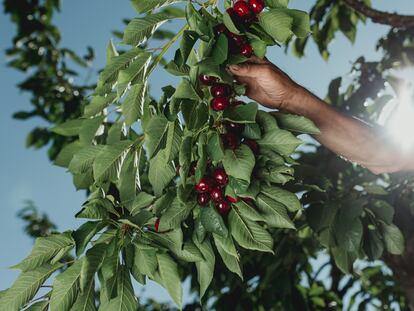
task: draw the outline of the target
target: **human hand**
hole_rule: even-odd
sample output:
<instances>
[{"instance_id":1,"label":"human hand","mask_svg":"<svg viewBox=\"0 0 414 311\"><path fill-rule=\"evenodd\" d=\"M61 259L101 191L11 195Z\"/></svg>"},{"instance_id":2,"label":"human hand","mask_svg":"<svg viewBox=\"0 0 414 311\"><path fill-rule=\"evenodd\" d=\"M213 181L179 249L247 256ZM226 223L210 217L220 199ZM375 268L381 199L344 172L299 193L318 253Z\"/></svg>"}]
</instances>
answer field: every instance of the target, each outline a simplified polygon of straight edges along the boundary
<instances>
[{"instance_id":1,"label":"human hand","mask_svg":"<svg viewBox=\"0 0 414 311\"><path fill-rule=\"evenodd\" d=\"M248 62L236 65L231 65L227 68L235 77L237 81L247 85L246 96L269 108L277 109L281 109L289 111L290 105L294 96L299 92L300 87L286 74L273 64L266 59L261 59L257 57L252 57Z\"/></svg>"}]
</instances>

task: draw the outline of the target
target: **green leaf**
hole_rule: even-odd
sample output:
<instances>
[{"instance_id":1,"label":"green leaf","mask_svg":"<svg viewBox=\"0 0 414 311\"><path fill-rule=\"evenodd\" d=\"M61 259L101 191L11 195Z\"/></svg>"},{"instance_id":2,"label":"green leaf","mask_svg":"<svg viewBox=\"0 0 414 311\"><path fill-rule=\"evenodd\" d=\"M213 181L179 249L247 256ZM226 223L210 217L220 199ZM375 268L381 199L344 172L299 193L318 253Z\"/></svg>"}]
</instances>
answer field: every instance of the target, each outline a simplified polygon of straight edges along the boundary
<instances>
[{"instance_id":1,"label":"green leaf","mask_svg":"<svg viewBox=\"0 0 414 311\"><path fill-rule=\"evenodd\" d=\"M90 241L95 235L95 234L105 226L106 225L99 221L90 221L85 223L76 230L72 235L76 243L76 255L79 256L83 253L87 245Z\"/></svg>"},{"instance_id":2,"label":"green leaf","mask_svg":"<svg viewBox=\"0 0 414 311\"><path fill-rule=\"evenodd\" d=\"M76 300L79 292L79 281L82 264L82 261L78 260L62 273L57 276L54 281L53 286L52 294L50 300L50 306L51 310L62 311L70 310L72 306Z\"/></svg>"},{"instance_id":3,"label":"green leaf","mask_svg":"<svg viewBox=\"0 0 414 311\"><path fill-rule=\"evenodd\" d=\"M278 153L282 155L289 156L295 151L298 146L302 144L302 140L296 138L293 134L288 131L277 129L273 129L272 131L265 133L263 137L257 141L261 148L267 148Z\"/></svg>"},{"instance_id":4,"label":"green leaf","mask_svg":"<svg viewBox=\"0 0 414 311\"><path fill-rule=\"evenodd\" d=\"M73 119L75 120L70 120L60 124L50 129L50 131L51 131L57 134L68 137L72 136L76 136L80 134L79 133L81 126L84 121L84 119Z\"/></svg>"},{"instance_id":5,"label":"green leaf","mask_svg":"<svg viewBox=\"0 0 414 311\"><path fill-rule=\"evenodd\" d=\"M353 263L357 258L357 256L353 253L346 252L346 251L340 248L332 248L331 251L334 258L336 264L340 270L347 274L352 273Z\"/></svg>"},{"instance_id":6,"label":"green leaf","mask_svg":"<svg viewBox=\"0 0 414 311\"><path fill-rule=\"evenodd\" d=\"M233 108L229 108L224 111L223 118L238 123L254 123L256 119L256 115L258 108L257 104L252 102L245 105L240 105Z\"/></svg>"},{"instance_id":7,"label":"green leaf","mask_svg":"<svg viewBox=\"0 0 414 311\"><path fill-rule=\"evenodd\" d=\"M272 132L274 130L278 130L279 128L275 119L270 113L262 110L258 110L257 112L256 119L257 122L260 126L263 129L264 133Z\"/></svg>"},{"instance_id":8,"label":"green leaf","mask_svg":"<svg viewBox=\"0 0 414 311\"><path fill-rule=\"evenodd\" d=\"M276 119L278 123L283 129L299 133L305 133L314 135L316 134L320 134L320 131L312 121L302 116L278 112L271 113Z\"/></svg>"},{"instance_id":9,"label":"green leaf","mask_svg":"<svg viewBox=\"0 0 414 311\"><path fill-rule=\"evenodd\" d=\"M260 26L265 30L267 34L269 34L272 38L281 43L285 42L291 37L292 33L294 18L289 15L284 9L272 9L265 12L260 13L258 16Z\"/></svg>"},{"instance_id":10,"label":"green leaf","mask_svg":"<svg viewBox=\"0 0 414 311\"><path fill-rule=\"evenodd\" d=\"M238 34L240 33L236 26L235 25L231 17L226 10L223 15L223 22L227 29L231 32Z\"/></svg>"},{"instance_id":11,"label":"green leaf","mask_svg":"<svg viewBox=\"0 0 414 311\"><path fill-rule=\"evenodd\" d=\"M192 205L186 205L180 202L178 199L174 199L170 204L164 211L160 219L159 229L163 231L180 227L182 222L187 218L193 207Z\"/></svg>"},{"instance_id":12,"label":"green leaf","mask_svg":"<svg viewBox=\"0 0 414 311\"><path fill-rule=\"evenodd\" d=\"M105 117L103 116L100 116L89 119L85 119L81 126L79 133L79 139L82 144L86 145L90 145L94 139L96 135L98 130L102 123Z\"/></svg>"},{"instance_id":13,"label":"green leaf","mask_svg":"<svg viewBox=\"0 0 414 311\"><path fill-rule=\"evenodd\" d=\"M132 85L129 91L127 96L122 104L122 113L125 119L125 123L130 126L136 121L137 121L140 116L142 116L143 111L143 107L146 93L146 84L141 83Z\"/></svg>"},{"instance_id":14,"label":"green leaf","mask_svg":"<svg viewBox=\"0 0 414 311\"><path fill-rule=\"evenodd\" d=\"M223 160L223 165L228 175L233 176L234 178L243 180L250 183L251 174L255 165L255 157L253 153L249 147L243 144L235 150L226 149L225 156Z\"/></svg>"},{"instance_id":15,"label":"green leaf","mask_svg":"<svg viewBox=\"0 0 414 311\"><path fill-rule=\"evenodd\" d=\"M117 281L116 296L107 302L102 303L100 310L105 311L136 311L138 307L137 299L136 299L132 285L129 270L124 266L122 266L117 276Z\"/></svg>"},{"instance_id":16,"label":"green leaf","mask_svg":"<svg viewBox=\"0 0 414 311\"><path fill-rule=\"evenodd\" d=\"M387 203L386 201L382 200L375 200L372 205L371 203L368 208L374 213L376 218L383 221L388 224L391 225L393 220L395 211L394 212L394 207Z\"/></svg>"},{"instance_id":17,"label":"green leaf","mask_svg":"<svg viewBox=\"0 0 414 311\"><path fill-rule=\"evenodd\" d=\"M168 5L178 2L181 2L181 0L144 0L146 1L138 0L131 0L131 2L134 7L137 11L139 13L147 13L148 11Z\"/></svg>"},{"instance_id":18,"label":"green leaf","mask_svg":"<svg viewBox=\"0 0 414 311\"><path fill-rule=\"evenodd\" d=\"M82 144L78 141L75 141L75 142L67 144L62 148L57 156L54 161L54 164L58 166L68 168L71 161L75 153L79 151L79 150L83 148Z\"/></svg>"},{"instance_id":19,"label":"green leaf","mask_svg":"<svg viewBox=\"0 0 414 311\"><path fill-rule=\"evenodd\" d=\"M158 267L163 287L165 287L176 304L181 308L182 302L182 290L181 281L180 277L178 273L178 266L172 258L166 254L157 254L156 257L157 257Z\"/></svg>"},{"instance_id":20,"label":"green leaf","mask_svg":"<svg viewBox=\"0 0 414 311\"><path fill-rule=\"evenodd\" d=\"M37 238L34 244L34 246L29 256L27 257L21 262L12 268L20 269L23 271L27 271L32 270L49 262L62 251L67 252L74 247L75 243L70 233L72 232L68 231L63 233L58 234L54 234L50 236Z\"/></svg>"},{"instance_id":21,"label":"green leaf","mask_svg":"<svg viewBox=\"0 0 414 311\"><path fill-rule=\"evenodd\" d=\"M82 264L80 279L80 288L83 294L90 284L94 279L95 274L98 270L102 264L106 256L107 244L103 243L99 243L101 244L96 244L91 248L87 251Z\"/></svg>"},{"instance_id":22,"label":"green leaf","mask_svg":"<svg viewBox=\"0 0 414 311\"><path fill-rule=\"evenodd\" d=\"M154 158L150 160L149 167L148 178L154 190L155 196L160 196L165 188L171 181L175 177L176 172L172 164L167 162L166 154L162 151L157 154Z\"/></svg>"},{"instance_id":23,"label":"green leaf","mask_svg":"<svg viewBox=\"0 0 414 311\"><path fill-rule=\"evenodd\" d=\"M257 140L261 138L261 131L259 125L256 123L249 123L245 124L242 136L246 138L251 139Z\"/></svg>"},{"instance_id":24,"label":"green leaf","mask_svg":"<svg viewBox=\"0 0 414 311\"><path fill-rule=\"evenodd\" d=\"M106 145L100 152L96 157L93 163L93 169L94 179L97 181L106 181L111 180L115 178L119 178L119 174L123 163L133 143L132 141L121 141L113 145Z\"/></svg>"},{"instance_id":25,"label":"green leaf","mask_svg":"<svg viewBox=\"0 0 414 311\"><path fill-rule=\"evenodd\" d=\"M117 82L117 93L120 98L131 83L133 85L136 84L144 84L146 80L145 75L152 56L150 53L144 52L140 54L130 63L128 67L119 71Z\"/></svg>"},{"instance_id":26,"label":"green leaf","mask_svg":"<svg viewBox=\"0 0 414 311\"><path fill-rule=\"evenodd\" d=\"M287 7L289 2L289 0L265 0L266 7L267 6L271 8Z\"/></svg>"},{"instance_id":27,"label":"green leaf","mask_svg":"<svg viewBox=\"0 0 414 311\"><path fill-rule=\"evenodd\" d=\"M155 197L145 192L140 192L136 197L133 202L130 208L131 215L133 216L140 212L141 209L148 206L149 205L154 202Z\"/></svg>"},{"instance_id":28,"label":"green leaf","mask_svg":"<svg viewBox=\"0 0 414 311\"><path fill-rule=\"evenodd\" d=\"M291 212L295 212L301 209L302 207L300 202L298 198L295 194L288 191L280 188L276 186L272 185L273 186L263 186L262 185L261 192L270 198L281 203Z\"/></svg>"},{"instance_id":29,"label":"green leaf","mask_svg":"<svg viewBox=\"0 0 414 311\"><path fill-rule=\"evenodd\" d=\"M145 250L146 249L141 249L135 245L134 246L134 258L133 269L135 269L139 271L139 272L152 278L157 269L158 265L155 249L151 249Z\"/></svg>"},{"instance_id":30,"label":"green leaf","mask_svg":"<svg viewBox=\"0 0 414 311\"><path fill-rule=\"evenodd\" d=\"M264 217L265 221L269 226L277 228L281 228L296 229L286 210L284 205L260 193L257 199L257 207L262 213Z\"/></svg>"},{"instance_id":31,"label":"green leaf","mask_svg":"<svg viewBox=\"0 0 414 311\"><path fill-rule=\"evenodd\" d=\"M17 279L14 283L11 288L9 288L0 301L0 311L14 311L21 310L21 306L22 307L33 298L39 289L42 284L49 278L51 274L63 266L60 264L56 264L52 265L46 264L35 268L29 271L23 272L19 275Z\"/></svg>"},{"instance_id":32,"label":"green leaf","mask_svg":"<svg viewBox=\"0 0 414 311\"><path fill-rule=\"evenodd\" d=\"M363 227L360 218L356 218L340 217L344 215L342 213L337 215L333 228L335 237L337 242L337 244L340 248L345 250L348 252L352 252L357 253L361 245L363 232Z\"/></svg>"},{"instance_id":33,"label":"green leaf","mask_svg":"<svg viewBox=\"0 0 414 311\"><path fill-rule=\"evenodd\" d=\"M100 113L112 103L115 101L116 97L116 93L110 93L109 95L103 96L97 95L92 97L92 99L89 104L85 106L84 112L83 116L87 118L94 116L99 113Z\"/></svg>"},{"instance_id":34,"label":"green leaf","mask_svg":"<svg viewBox=\"0 0 414 311\"><path fill-rule=\"evenodd\" d=\"M244 248L249 249L256 250L273 253L273 240L271 236L265 229L255 222L254 222L243 217L241 213L234 205L229 214L229 222L230 230L231 234L238 244Z\"/></svg>"},{"instance_id":35,"label":"green leaf","mask_svg":"<svg viewBox=\"0 0 414 311\"><path fill-rule=\"evenodd\" d=\"M162 13L157 13L155 14L149 14L142 18L136 18L130 21L127 26L124 32L123 40L122 42L133 46L137 46L145 42L155 31L159 27L164 23L170 19L171 17L166 14Z\"/></svg>"},{"instance_id":36,"label":"green leaf","mask_svg":"<svg viewBox=\"0 0 414 311\"><path fill-rule=\"evenodd\" d=\"M167 133L166 137L165 152L167 160L170 161L174 160L178 154L181 143L181 139L183 135L183 132L180 127L179 122L177 119L176 121L168 123Z\"/></svg>"},{"instance_id":37,"label":"green leaf","mask_svg":"<svg viewBox=\"0 0 414 311\"><path fill-rule=\"evenodd\" d=\"M176 98L191 99L198 101L202 99L200 97L192 85L190 81L186 79L182 79L177 88L173 96Z\"/></svg>"},{"instance_id":38,"label":"green leaf","mask_svg":"<svg viewBox=\"0 0 414 311\"><path fill-rule=\"evenodd\" d=\"M180 43L180 53L181 51L182 64L185 64L190 54L193 50L195 44L199 38L199 36L196 32L189 30L185 30L187 31L184 31L182 39Z\"/></svg>"},{"instance_id":39,"label":"green leaf","mask_svg":"<svg viewBox=\"0 0 414 311\"><path fill-rule=\"evenodd\" d=\"M145 130L145 143L148 150L149 157L151 158L161 149L165 147L166 137L167 132L168 128L168 120L163 116L153 116L150 120Z\"/></svg>"},{"instance_id":40,"label":"green leaf","mask_svg":"<svg viewBox=\"0 0 414 311\"><path fill-rule=\"evenodd\" d=\"M221 64L227 59L228 53L228 46L229 44L226 35L222 34L218 37L218 38L211 55L212 58L216 64Z\"/></svg>"},{"instance_id":41,"label":"green leaf","mask_svg":"<svg viewBox=\"0 0 414 311\"><path fill-rule=\"evenodd\" d=\"M201 223L205 229L209 232L212 232L224 237L228 236L228 231L226 226L222 218L218 213L213 206L209 206L211 207L205 207L201 209L200 218Z\"/></svg>"},{"instance_id":42,"label":"green leaf","mask_svg":"<svg viewBox=\"0 0 414 311\"><path fill-rule=\"evenodd\" d=\"M196 245L199 249L203 256L205 260L201 261L195 263L197 270L197 278L200 285L200 299L203 297L208 287L212 280L214 274L215 258L214 252L210 242L207 238L204 242L200 243L193 234L193 240Z\"/></svg>"},{"instance_id":43,"label":"green leaf","mask_svg":"<svg viewBox=\"0 0 414 311\"><path fill-rule=\"evenodd\" d=\"M48 300L42 300L44 301L39 301L34 303L29 306L31 307L26 308L25 311L46 311L48 310L49 302Z\"/></svg>"},{"instance_id":44,"label":"green leaf","mask_svg":"<svg viewBox=\"0 0 414 311\"><path fill-rule=\"evenodd\" d=\"M394 255L399 255L403 254L404 250L404 247L405 243L403 234L401 232L398 227L393 224L390 225L383 222L381 222L381 232L383 236L385 247L388 252Z\"/></svg>"},{"instance_id":45,"label":"green leaf","mask_svg":"<svg viewBox=\"0 0 414 311\"><path fill-rule=\"evenodd\" d=\"M99 153L103 150L104 146L100 145L93 145L91 146L87 146L81 149L75 153L72 159L69 164L68 168L70 172L74 174L78 174L85 173L92 168L94 160Z\"/></svg>"},{"instance_id":46,"label":"green leaf","mask_svg":"<svg viewBox=\"0 0 414 311\"><path fill-rule=\"evenodd\" d=\"M218 133L217 132L213 132L209 135L207 147L207 152L210 158L214 161L221 161L224 157L224 149L222 141Z\"/></svg>"},{"instance_id":47,"label":"green leaf","mask_svg":"<svg viewBox=\"0 0 414 311\"><path fill-rule=\"evenodd\" d=\"M292 9L285 9L286 13L291 17L293 18L292 29L290 30L294 33L293 34L299 38L303 38L307 37L310 33L311 32L310 27L310 23L309 14L306 12L298 10Z\"/></svg>"},{"instance_id":48,"label":"green leaf","mask_svg":"<svg viewBox=\"0 0 414 311\"><path fill-rule=\"evenodd\" d=\"M243 280L243 277L239 262L239 257L231 236L229 235L225 238L218 236L220 235L213 234L215 244L220 255L224 263L229 270L235 273Z\"/></svg>"},{"instance_id":49,"label":"green leaf","mask_svg":"<svg viewBox=\"0 0 414 311\"><path fill-rule=\"evenodd\" d=\"M95 302L95 282L90 282L90 283L84 291L83 293L78 293L78 296L70 311L96 311Z\"/></svg>"},{"instance_id":50,"label":"green leaf","mask_svg":"<svg viewBox=\"0 0 414 311\"><path fill-rule=\"evenodd\" d=\"M240 201L234 204L243 216L244 217L252 221L256 221L265 222L265 217L258 212L255 208L242 200L240 200Z\"/></svg>"}]
</instances>

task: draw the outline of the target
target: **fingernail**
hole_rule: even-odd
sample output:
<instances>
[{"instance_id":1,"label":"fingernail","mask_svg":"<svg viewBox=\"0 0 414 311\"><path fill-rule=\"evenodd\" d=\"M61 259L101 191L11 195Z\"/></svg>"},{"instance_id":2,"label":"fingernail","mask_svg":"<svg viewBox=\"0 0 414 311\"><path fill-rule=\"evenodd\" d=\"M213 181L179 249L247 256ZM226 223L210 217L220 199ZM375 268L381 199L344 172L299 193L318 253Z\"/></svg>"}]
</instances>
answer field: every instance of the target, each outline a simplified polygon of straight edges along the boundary
<instances>
[{"instance_id":1,"label":"fingernail","mask_svg":"<svg viewBox=\"0 0 414 311\"><path fill-rule=\"evenodd\" d=\"M240 66L236 65L231 65L229 66L230 70L234 71L238 71L240 68Z\"/></svg>"}]
</instances>

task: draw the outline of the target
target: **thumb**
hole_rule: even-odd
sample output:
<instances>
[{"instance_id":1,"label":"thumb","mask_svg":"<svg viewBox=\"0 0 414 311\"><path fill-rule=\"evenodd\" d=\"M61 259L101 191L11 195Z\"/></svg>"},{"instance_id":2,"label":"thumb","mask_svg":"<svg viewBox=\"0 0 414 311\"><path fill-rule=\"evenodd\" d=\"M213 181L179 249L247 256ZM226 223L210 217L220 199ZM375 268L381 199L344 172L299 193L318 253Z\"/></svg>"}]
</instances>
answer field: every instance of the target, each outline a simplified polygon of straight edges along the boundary
<instances>
[{"instance_id":1,"label":"thumb","mask_svg":"<svg viewBox=\"0 0 414 311\"><path fill-rule=\"evenodd\" d=\"M249 63L243 63L245 64L230 65L228 68L230 72L234 75L238 76L251 77L255 77L257 74L257 67L260 65Z\"/></svg>"}]
</instances>

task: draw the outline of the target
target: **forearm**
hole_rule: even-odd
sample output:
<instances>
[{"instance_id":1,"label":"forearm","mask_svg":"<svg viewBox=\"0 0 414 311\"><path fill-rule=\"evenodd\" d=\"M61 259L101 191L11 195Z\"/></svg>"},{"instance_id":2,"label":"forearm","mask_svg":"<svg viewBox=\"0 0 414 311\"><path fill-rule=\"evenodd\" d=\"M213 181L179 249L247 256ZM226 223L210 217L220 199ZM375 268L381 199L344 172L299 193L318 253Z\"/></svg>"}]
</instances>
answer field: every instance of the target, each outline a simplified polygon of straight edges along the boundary
<instances>
[{"instance_id":1,"label":"forearm","mask_svg":"<svg viewBox=\"0 0 414 311\"><path fill-rule=\"evenodd\" d=\"M414 169L414 164L410 157L401 153L395 145L375 128L355 118L350 117L338 111L304 89L300 87L292 98L290 103L286 106L290 112L304 116L313 121L322 133L314 136L318 141L332 151L348 160L359 164L369 169L375 173L379 173L392 172L405 169L410 170Z\"/></svg>"}]
</instances>

